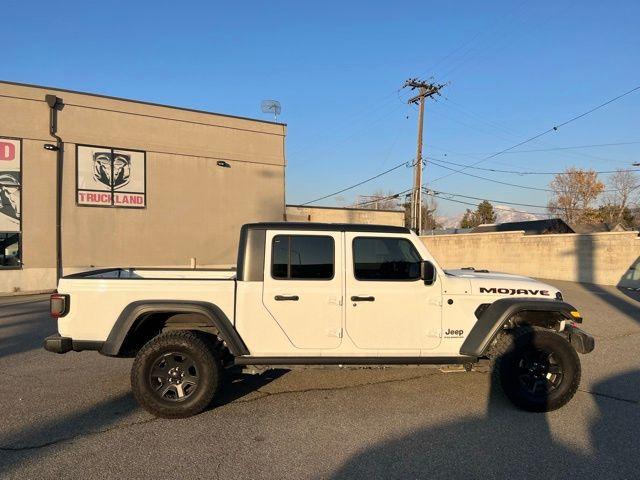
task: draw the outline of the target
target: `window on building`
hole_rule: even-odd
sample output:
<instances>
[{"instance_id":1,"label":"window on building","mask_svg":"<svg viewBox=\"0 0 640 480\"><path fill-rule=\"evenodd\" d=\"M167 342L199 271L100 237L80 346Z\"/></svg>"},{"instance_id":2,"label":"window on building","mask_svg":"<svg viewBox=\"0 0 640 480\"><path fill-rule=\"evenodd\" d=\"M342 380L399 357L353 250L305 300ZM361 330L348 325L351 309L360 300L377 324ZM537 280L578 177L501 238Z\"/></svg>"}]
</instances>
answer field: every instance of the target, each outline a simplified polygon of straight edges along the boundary
<instances>
[{"instance_id":1,"label":"window on building","mask_svg":"<svg viewBox=\"0 0 640 480\"><path fill-rule=\"evenodd\" d=\"M20 233L0 233L0 268L5 267L21 267L20 242Z\"/></svg>"},{"instance_id":2,"label":"window on building","mask_svg":"<svg viewBox=\"0 0 640 480\"><path fill-rule=\"evenodd\" d=\"M272 263L271 270L273 278L278 279L303 280L327 280L334 277L334 241L332 237L324 236L296 235L278 235L273 238L272 251Z\"/></svg>"},{"instance_id":3,"label":"window on building","mask_svg":"<svg viewBox=\"0 0 640 480\"><path fill-rule=\"evenodd\" d=\"M407 239L396 238L359 237L353 240L354 274L357 280L383 280L392 281L415 280L420 278L420 257L414 246Z\"/></svg>"}]
</instances>

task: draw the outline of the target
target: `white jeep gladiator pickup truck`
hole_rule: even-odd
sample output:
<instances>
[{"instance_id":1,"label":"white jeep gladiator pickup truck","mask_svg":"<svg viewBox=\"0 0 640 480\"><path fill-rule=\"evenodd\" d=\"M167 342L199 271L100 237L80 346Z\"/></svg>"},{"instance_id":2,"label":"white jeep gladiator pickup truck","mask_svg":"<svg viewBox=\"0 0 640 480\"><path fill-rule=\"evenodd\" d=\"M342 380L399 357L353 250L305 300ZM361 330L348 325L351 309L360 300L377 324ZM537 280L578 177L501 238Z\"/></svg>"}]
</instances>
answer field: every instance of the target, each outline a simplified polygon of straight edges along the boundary
<instances>
[{"instance_id":1,"label":"white jeep gladiator pickup truck","mask_svg":"<svg viewBox=\"0 0 640 480\"><path fill-rule=\"evenodd\" d=\"M142 406L156 415L167 418L186 417L203 411L219 392L222 375L232 367L316 364L328 365L403 364L461 364L469 368L481 359L491 360L493 381L517 407L532 411L549 411L567 404L579 386L581 367L577 352L588 353L594 349L594 339L575 326L583 320L556 288L528 278L467 268L443 271L417 236L406 228L368 225L294 223L254 223L241 227L237 270L209 270L124 268L106 269L70 275L60 279L57 292L51 296L51 314L58 319L58 334L45 339L44 348L56 354L90 349L114 357L135 357L131 372L132 392Z\"/></svg>"}]
</instances>

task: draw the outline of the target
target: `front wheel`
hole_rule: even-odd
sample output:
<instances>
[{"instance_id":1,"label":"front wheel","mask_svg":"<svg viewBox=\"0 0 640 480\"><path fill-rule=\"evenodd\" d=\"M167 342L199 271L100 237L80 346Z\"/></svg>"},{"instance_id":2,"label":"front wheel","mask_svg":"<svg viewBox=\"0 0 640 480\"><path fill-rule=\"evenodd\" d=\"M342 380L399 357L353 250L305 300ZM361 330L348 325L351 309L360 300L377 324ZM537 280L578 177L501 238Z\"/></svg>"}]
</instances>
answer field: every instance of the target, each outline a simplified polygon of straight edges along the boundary
<instances>
[{"instance_id":1,"label":"front wheel","mask_svg":"<svg viewBox=\"0 0 640 480\"><path fill-rule=\"evenodd\" d=\"M492 356L492 378L494 386L502 390L509 399L518 407L527 411L542 412L550 411L560 408L571 400L578 388L581 375L581 365L576 351L564 337L552 331L534 327L520 327L515 329L503 332L498 340Z\"/></svg>"},{"instance_id":2,"label":"front wheel","mask_svg":"<svg viewBox=\"0 0 640 480\"><path fill-rule=\"evenodd\" d=\"M138 352L132 367L131 380L133 395L143 408L156 416L164 418L184 418L200 413L209 405L220 388L222 367L211 346L202 335L189 331L172 331L161 334L150 341Z\"/></svg>"}]
</instances>

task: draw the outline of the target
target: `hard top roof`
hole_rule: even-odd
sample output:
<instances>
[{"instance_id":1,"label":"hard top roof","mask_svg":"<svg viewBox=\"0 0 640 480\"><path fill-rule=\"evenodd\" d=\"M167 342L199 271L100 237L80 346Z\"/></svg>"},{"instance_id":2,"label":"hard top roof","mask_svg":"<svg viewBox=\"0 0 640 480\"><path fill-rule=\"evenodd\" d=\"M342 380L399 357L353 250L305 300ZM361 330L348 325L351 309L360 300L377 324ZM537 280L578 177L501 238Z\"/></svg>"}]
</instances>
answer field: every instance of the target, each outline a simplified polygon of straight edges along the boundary
<instances>
[{"instance_id":1,"label":"hard top roof","mask_svg":"<svg viewBox=\"0 0 640 480\"><path fill-rule=\"evenodd\" d=\"M412 232L408 228L396 226L384 225L358 224L334 223L291 222L263 222L259 223L244 224L243 229L272 230L296 230L319 231L363 232L384 233L399 233L406 234Z\"/></svg>"}]
</instances>

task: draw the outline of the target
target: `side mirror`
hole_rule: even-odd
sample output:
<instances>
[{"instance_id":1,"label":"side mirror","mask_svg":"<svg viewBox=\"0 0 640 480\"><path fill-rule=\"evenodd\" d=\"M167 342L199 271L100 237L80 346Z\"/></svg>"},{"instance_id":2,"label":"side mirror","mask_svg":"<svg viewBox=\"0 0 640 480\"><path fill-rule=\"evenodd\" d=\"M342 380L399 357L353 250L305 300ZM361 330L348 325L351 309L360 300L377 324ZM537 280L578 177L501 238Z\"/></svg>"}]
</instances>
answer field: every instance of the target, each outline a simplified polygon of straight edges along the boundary
<instances>
[{"instance_id":1,"label":"side mirror","mask_svg":"<svg viewBox=\"0 0 640 480\"><path fill-rule=\"evenodd\" d=\"M426 285L431 285L435 282L436 276L436 271L435 267L431 262L427 261L420 261L420 277Z\"/></svg>"}]
</instances>

